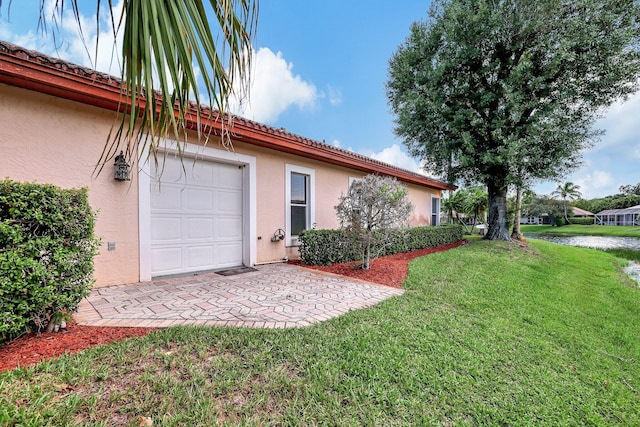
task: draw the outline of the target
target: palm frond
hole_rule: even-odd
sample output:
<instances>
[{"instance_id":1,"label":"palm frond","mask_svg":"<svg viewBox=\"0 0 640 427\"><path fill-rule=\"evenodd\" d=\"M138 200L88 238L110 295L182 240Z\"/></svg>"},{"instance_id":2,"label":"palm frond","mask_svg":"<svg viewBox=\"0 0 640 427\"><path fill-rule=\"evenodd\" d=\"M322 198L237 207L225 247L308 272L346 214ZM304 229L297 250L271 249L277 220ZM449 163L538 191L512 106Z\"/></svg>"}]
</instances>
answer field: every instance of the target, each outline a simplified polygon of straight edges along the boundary
<instances>
[{"instance_id":1,"label":"palm frond","mask_svg":"<svg viewBox=\"0 0 640 427\"><path fill-rule=\"evenodd\" d=\"M107 137L103 152L96 168L96 174L122 149L128 160L137 159L139 146L146 160L158 161L158 150L165 138L186 142L190 124L195 122L198 139L207 138L213 127L205 125L211 121L219 121L223 144L229 144L228 131L231 116L226 114L230 96L243 97L248 89L250 73L252 43L258 16L258 0L143 0L123 0L122 16L114 16L113 0L107 0L111 17L111 25L114 35L123 30L122 55L122 114ZM61 20L64 10L69 8L80 26L79 0L54 0L54 10ZM41 0L41 22L47 22L44 18L46 0ZM96 0L96 15L100 15L101 0Z\"/></svg>"}]
</instances>

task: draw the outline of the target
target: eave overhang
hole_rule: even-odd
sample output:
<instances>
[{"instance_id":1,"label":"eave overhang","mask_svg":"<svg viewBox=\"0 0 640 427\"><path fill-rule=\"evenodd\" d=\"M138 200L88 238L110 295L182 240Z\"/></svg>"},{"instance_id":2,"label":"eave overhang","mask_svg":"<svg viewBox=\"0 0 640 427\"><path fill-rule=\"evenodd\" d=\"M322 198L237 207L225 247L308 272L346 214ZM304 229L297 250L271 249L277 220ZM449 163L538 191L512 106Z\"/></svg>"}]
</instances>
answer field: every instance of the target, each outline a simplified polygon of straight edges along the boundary
<instances>
[{"instance_id":1,"label":"eave overhang","mask_svg":"<svg viewBox=\"0 0 640 427\"><path fill-rule=\"evenodd\" d=\"M121 80L110 75L31 51L9 43L0 41L0 83L97 107L116 112L124 112L129 109L121 85ZM358 154L303 137L286 131L238 117L233 117L231 131L233 140L364 172L393 176L404 182L440 190L453 190L457 188L442 181L423 176ZM204 127L212 130L219 135L222 130L222 122L215 114L212 119L203 123ZM197 126L196 106L193 105L188 126L195 130Z\"/></svg>"}]
</instances>

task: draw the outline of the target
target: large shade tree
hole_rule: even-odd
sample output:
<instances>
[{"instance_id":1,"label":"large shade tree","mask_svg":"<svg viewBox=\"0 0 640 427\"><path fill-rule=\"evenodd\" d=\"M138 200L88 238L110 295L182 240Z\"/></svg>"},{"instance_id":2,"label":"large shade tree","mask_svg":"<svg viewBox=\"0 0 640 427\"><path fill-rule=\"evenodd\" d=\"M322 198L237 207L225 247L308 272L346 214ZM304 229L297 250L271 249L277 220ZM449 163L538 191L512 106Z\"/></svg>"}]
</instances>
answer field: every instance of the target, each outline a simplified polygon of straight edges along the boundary
<instances>
[{"instance_id":1,"label":"large shade tree","mask_svg":"<svg viewBox=\"0 0 640 427\"><path fill-rule=\"evenodd\" d=\"M204 126L210 120L219 120L224 142L224 130L230 116L225 116L230 98L233 94L241 97L248 86L253 35L257 22L258 0L123 0L122 14L116 14L113 0L96 0L97 16L102 13L101 6L107 5L111 16L111 29L114 34L122 32L122 107L124 114L109 136L101 161L102 165L123 149L129 158L137 156L139 143L144 145L144 152L156 159L159 144L167 137L183 140L187 137L188 123L197 123L198 138L206 137L213 128ZM74 16L82 32L79 0L41 0L40 22L61 22L68 11ZM0 0L0 8L15 6L16 2ZM45 6L53 2L53 16L45 16L51 9Z\"/></svg>"},{"instance_id":2,"label":"large shade tree","mask_svg":"<svg viewBox=\"0 0 640 427\"><path fill-rule=\"evenodd\" d=\"M640 66L639 0L435 0L427 21L413 23L408 39L390 59L387 89L389 102L396 116L396 134L401 137L412 155L425 159L431 170L452 181L483 182L488 190L488 229L485 238L509 240L506 203L509 186L522 187L533 181L559 177L579 163L581 151L593 143L598 134L591 127L605 107L637 90Z\"/></svg>"}]
</instances>

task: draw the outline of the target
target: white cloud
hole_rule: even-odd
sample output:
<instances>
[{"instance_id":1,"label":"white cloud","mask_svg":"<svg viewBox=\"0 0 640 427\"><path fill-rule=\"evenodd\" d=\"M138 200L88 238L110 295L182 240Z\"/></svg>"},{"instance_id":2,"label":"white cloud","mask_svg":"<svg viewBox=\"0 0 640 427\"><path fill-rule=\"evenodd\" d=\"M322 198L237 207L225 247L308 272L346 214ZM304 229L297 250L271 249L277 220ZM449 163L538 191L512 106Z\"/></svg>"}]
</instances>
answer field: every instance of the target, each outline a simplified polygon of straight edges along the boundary
<instances>
[{"instance_id":1,"label":"white cloud","mask_svg":"<svg viewBox=\"0 0 640 427\"><path fill-rule=\"evenodd\" d=\"M341 148L341 142L337 139L335 139L333 140L331 145L335 146L333 147Z\"/></svg>"},{"instance_id":2,"label":"white cloud","mask_svg":"<svg viewBox=\"0 0 640 427\"><path fill-rule=\"evenodd\" d=\"M596 122L595 127L598 129L604 129L606 132L601 141L594 147L594 151L606 149L610 149L613 146L627 145L633 141L638 144L637 132L638 122L637 118L640 117L640 91L629 97L626 101L620 101L613 104L606 112L604 117Z\"/></svg>"},{"instance_id":3,"label":"white cloud","mask_svg":"<svg viewBox=\"0 0 640 427\"><path fill-rule=\"evenodd\" d=\"M120 75L121 65L121 50L124 28L119 29L114 35L108 10L101 10L99 29L96 24L95 14L90 16L80 15L81 34L78 28L78 24L74 16L68 10L64 15L62 26L66 33L74 37L70 37L68 50L74 60L86 66L111 74ZM119 0L112 9L112 13L116 22L123 13L123 0Z\"/></svg>"},{"instance_id":4,"label":"white cloud","mask_svg":"<svg viewBox=\"0 0 640 427\"><path fill-rule=\"evenodd\" d=\"M406 170L417 173L424 174L424 172L417 161L402 151L399 145L394 144L390 147L387 147L378 153L373 153L369 156L376 160L381 161Z\"/></svg>"},{"instance_id":5,"label":"white cloud","mask_svg":"<svg viewBox=\"0 0 640 427\"><path fill-rule=\"evenodd\" d=\"M342 103L342 93L340 89L335 88L328 84L327 88L329 96L329 101L331 105L338 105Z\"/></svg>"},{"instance_id":6,"label":"white cloud","mask_svg":"<svg viewBox=\"0 0 640 427\"><path fill-rule=\"evenodd\" d=\"M12 32L11 27L4 28L0 27L0 37L11 42L26 48L31 49L78 64L116 75L120 74L120 50L123 30L115 37L112 30L108 9L102 8L100 15L100 30L98 34L95 15L79 14L80 28L70 8L66 6L61 20L55 9L56 0L47 0L44 5L43 17L46 22L43 31L34 32L30 30L25 33ZM112 10L117 20L123 12L123 0L119 0ZM33 18L35 27L38 18L36 13Z\"/></svg>"},{"instance_id":7,"label":"white cloud","mask_svg":"<svg viewBox=\"0 0 640 427\"><path fill-rule=\"evenodd\" d=\"M606 195L616 194L619 185L614 184L615 180L610 172L601 170L594 170L584 174L573 174L578 176L574 180L569 179L569 181L580 186L580 191L583 198L588 199L599 197Z\"/></svg>"},{"instance_id":8,"label":"white cloud","mask_svg":"<svg viewBox=\"0 0 640 427\"><path fill-rule=\"evenodd\" d=\"M317 89L313 84L305 81L298 75L294 75L292 71L293 65L285 60L281 52L274 54L269 48L261 48L253 54L253 69L251 77L252 81L250 86L249 99L241 101L237 100L231 101L231 108L234 113L255 121L268 123L273 122L284 112L293 105L301 109L314 109L318 95Z\"/></svg>"}]
</instances>

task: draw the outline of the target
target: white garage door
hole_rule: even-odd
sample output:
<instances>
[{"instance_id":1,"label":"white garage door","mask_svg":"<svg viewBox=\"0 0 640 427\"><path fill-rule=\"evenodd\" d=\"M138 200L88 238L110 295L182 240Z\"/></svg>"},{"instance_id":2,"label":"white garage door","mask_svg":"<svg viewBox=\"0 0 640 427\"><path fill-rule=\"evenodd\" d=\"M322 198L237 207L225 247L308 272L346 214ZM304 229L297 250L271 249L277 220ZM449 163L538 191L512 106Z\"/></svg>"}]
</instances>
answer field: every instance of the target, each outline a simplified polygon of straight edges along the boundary
<instances>
[{"instance_id":1,"label":"white garage door","mask_svg":"<svg viewBox=\"0 0 640 427\"><path fill-rule=\"evenodd\" d=\"M236 165L189 159L184 159L184 170L180 160L167 155L159 184L155 179L155 166L151 167L151 275L156 276L192 272L238 266L243 264L243 209L242 168Z\"/></svg>"}]
</instances>

